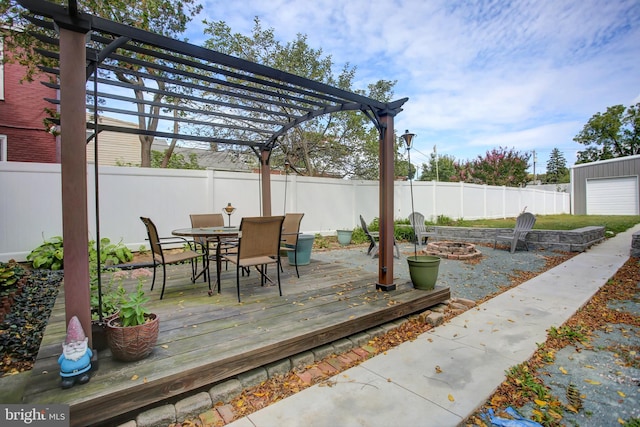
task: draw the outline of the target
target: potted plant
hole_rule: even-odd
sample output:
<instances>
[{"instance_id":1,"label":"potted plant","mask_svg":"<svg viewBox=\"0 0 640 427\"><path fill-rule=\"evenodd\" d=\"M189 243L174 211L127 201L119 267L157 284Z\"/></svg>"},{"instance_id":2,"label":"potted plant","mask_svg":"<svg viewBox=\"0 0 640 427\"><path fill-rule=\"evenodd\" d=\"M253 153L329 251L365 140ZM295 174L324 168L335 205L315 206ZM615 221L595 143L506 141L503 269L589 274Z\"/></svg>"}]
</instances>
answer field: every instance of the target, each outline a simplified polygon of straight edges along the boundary
<instances>
[{"instance_id":1,"label":"potted plant","mask_svg":"<svg viewBox=\"0 0 640 427\"><path fill-rule=\"evenodd\" d=\"M119 269L103 270L104 274L109 272L110 276L106 282L101 282L101 286L98 286L98 277L95 265L90 266L90 296L92 339L92 346L94 350L103 350L107 348L106 326L109 321L118 315L121 302L126 290L122 287L122 280L128 277L128 273Z\"/></svg>"},{"instance_id":2,"label":"potted plant","mask_svg":"<svg viewBox=\"0 0 640 427\"><path fill-rule=\"evenodd\" d=\"M152 273L146 269L138 269L131 272L131 277L139 279L136 290L124 296L121 301L119 315L107 322L107 336L108 344L114 358L123 361L136 361L147 357L151 352L156 344L159 330L159 320L156 314L150 313L145 305L149 300L142 289L144 277L149 277Z\"/></svg>"},{"instance_id":3,"label":"potted plant","mask_svg":"<svg viewBox=\"0 0 640 427\"><path fill-rule=\"evenodd\" d=\"M349 245L351 243L353 230L344 228L346 229L338 229L337 232L337 236L339 244L343 246Z\"/></svg>"},{"instance_id":4,"label":"potted plant","mask_svg":"<svg viewBox=\"0 0 640 427\"><path fill-rule=\"evenodd\" d=\"M417 239L414 238L414 255L407 257L408 264L411 281L416 289L427 290L433 290L437 279L439 268L440 258L436 256L422 255L417 255ZM407 130L401 136L406 144L409 164L409 177L411 192L411 197L412 215L415 211L414 206L412 182L412 176L410 156L410 150L412 145L412 141L415 136ZM416 236L415 220L412 224L413 230L413 235Z\"/></svg>"}]
</instances>

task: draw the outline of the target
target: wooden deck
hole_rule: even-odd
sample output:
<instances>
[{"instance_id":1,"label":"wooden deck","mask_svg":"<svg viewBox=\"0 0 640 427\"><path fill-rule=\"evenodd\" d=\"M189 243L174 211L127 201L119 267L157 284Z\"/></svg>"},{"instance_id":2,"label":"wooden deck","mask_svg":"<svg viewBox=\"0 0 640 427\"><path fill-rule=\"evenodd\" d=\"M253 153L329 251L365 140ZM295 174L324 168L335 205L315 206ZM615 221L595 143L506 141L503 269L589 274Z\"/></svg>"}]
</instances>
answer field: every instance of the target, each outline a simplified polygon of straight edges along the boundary
<instances>
[{"instance_id":1,"label":"wooden deck","mask_svg":"<svg viewBox=\"0 0 640 427\"><path fill-rule=\"evenodd\" d=\"M425 309L450 298L449 288L437 288L432 291L415 290L405 278L398 278L396 291L382 292L375 289L377 275L336 262L324 262L313 259L309 265L300 267L300 278L295 277L295 268L285 264L282 279L283 298L279 296L276 285L261 287L256 272L242 279L242 303L236 302L235 271L222 272L222 293L208 296L206 283L191 284L186 267L178 266L170 269L164 299L159 301L159 286L147 294L151 299L151 310L160 317L160 333L157 345L150 357L138 362L124 363L113 360L108 349L99 353L99 369L94 372L89 383L64 390L60 388L57 361L66 332L63 292L59 296L44 336L38 358L25 389L23 400L28 403L64 403L70 405L71 425L84 426L102 423L119 415L139 410L145 406L164 403L184 393L204 387L253 369Z\"/></svg>"}]
</instances>

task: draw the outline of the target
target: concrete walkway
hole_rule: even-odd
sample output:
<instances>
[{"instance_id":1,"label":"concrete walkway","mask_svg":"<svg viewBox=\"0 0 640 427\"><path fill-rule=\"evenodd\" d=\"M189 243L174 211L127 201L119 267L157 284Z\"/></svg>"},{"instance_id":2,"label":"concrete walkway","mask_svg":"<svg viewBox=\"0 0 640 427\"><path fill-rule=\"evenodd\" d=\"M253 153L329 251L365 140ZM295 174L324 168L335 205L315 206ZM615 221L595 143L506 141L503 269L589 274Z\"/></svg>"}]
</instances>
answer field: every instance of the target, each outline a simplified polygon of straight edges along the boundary
<instances>
[{"instance_id":1,"label":"concrete walkway","mask_svg":"<svg viewBox=\"0 0 640 427\"><path fill-rule=\"evenodd\" d=\"M584 252L562 264L454 318L449 322L431 330L412 342L406 342L383 355L379 355L333 377L334 386L314 386L230 424L234 427L315 426L392 426L396 427L413 426L429 427L456 426L483 404L505 378L505 371L515 365L528 360L537 348L536 344L546 341L546 330L552 326L560 326L591 298L594 294L628 260L633 232L640 231L640 224Z\"/></svg>"}]
</instances>

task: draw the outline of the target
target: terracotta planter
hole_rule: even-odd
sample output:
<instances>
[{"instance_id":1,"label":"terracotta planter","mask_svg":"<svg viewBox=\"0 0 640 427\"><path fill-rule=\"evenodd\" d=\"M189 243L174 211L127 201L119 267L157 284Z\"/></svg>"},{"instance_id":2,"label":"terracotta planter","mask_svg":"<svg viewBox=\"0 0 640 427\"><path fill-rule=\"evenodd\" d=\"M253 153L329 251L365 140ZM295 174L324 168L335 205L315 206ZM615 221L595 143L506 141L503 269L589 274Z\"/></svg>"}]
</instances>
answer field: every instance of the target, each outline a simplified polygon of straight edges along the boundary
<instances>
[{"instance_id":1,"label":"terracotta planter","mask_svg":"<svg viewBox=\"0 0 640 427\"><path fill-rule=\"evenodd\" d=\"M108 345L111 350L113 358L118 360L128 362L140 360L148 356L152 351L157 341L159 329L159 318L154 314L149 314L147 322L141 325L125 327L119 326L120 322L119 318L112 319L107 324L107 335Z\"/></svg>"}]
</instances>

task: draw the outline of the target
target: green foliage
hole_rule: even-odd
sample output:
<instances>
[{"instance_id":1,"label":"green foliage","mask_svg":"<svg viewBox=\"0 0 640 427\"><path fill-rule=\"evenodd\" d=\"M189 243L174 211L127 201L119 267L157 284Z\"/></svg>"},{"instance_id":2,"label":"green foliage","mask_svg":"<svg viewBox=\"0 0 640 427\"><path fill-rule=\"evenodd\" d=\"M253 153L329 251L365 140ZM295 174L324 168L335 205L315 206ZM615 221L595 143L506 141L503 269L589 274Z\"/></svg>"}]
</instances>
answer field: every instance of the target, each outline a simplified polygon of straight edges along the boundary
<instances>
[{"instance_id":1,"label":"green foliage","mask_svg":"<svg viewBox=\"0 0 640 427\"><path fill-rule=\"evenodd\" d=\"M624 427L640 427L640 418L632 418L630 419L625 421L624 424L621 425Z\"/></svg>"},{"instance_id":2,"label":"green foliage","mask_svg":"<svg viewBox=\"0 0 640 427\"><path fill-rule=\"evenodd\" d=\"M146 323L146 316L149 312L145 305L149 301L149 297L146 297L142 288L142 282L139 281L135 291L130 293L123 298L120 307L120 318L123 327L140 325Z\"/></svg>"},{"instance_id":3,"label":"green foliage","mask_svg":"<svg viewBox=\"0 0 640 427\"><path fill-rule=\"evenodd\" d=\"M120 308L120 304L125 294L125 290L122 285L122 279L127 276L126 272L116 269L103 269L100 287L102 291L102 301L99 300L97 269L94 267L90 269L90 296L91 314L92 320L100 320L99 310L100 302L102 302L102 312L103 318L110 316L118 312Z\"/></svg>"},{"instance_id":4,"label":"green foliage","mask_svg":"<svg viewBox=\"0 0 640 427\"><path fill-rule=\"evenodd\" d=\"M640 216L630 216L616 215L612 216L598 215L577 215L562 214L558 215L548 215L536 216L536 220L535 229L558 230L570 230L590 226L605 226L605 233L611 232L615 234L625 231L636 224L640 223ZM491 228L514 228L516 219L514 218L509 218L505 219L487 219L468 221L470 220L458 220L457 226Z\"/></svg>"},{"instance_id":5,"label":"green foliage","mask_svg":"<svg viewBox=\"0 0 640 427\"><path fill-rule=\"evenodd\" d=\"M199 165L197 159L197 155L194 153L189 153L189 161L185 160L184 155L179 153L173 153L170 158L167 164L166 168L173 169L180 169L203 170L204 168ZM159 152L161 151L152 150L151 155L151 167L156 168L160 168L166 152L165 153Z\"/></svg>"},{"instance_id":6,"label":"green foliage","mask_svg":"<svg viewBox=\"0 0 640 427\"><path fill-rule=\"evenodd\" d=\"M488 185L517 187L526 184L528 178L527 169L531 155L525 152L521 152L504 147L500 147L486 152L485 157L479 156L473 160L456 166L457 169L456 174L451 180L478 184L484 184Z\"/></svg>"},{"instance_id":7,"label":"green foliage","mask_svg":"<svg viewBox=\"0 0 640 427\"><path fill-rule=\"evenodd\" d=\"M550 338L558 339L567 340L571 342L581 342L586 340L587 336L583 333L582 329L579 325L574 329L568 326L561 326L559 329L553 326L548 330L548 334Z\"/></svg>"},{"instance_id":8,"label":"green foliage","mask_svg":"<svg viewBox=\"0 0 640 427\"><path fill-rule=\"evenodd\" d=\"M31 262L33 268L40 269L61 270L64 264L63 241L62 236L57 236L45 241L27 255L26 259ZM102 238L100 244L101 252L100 256L102 265L111 265L128 262L133 259L133 255L129 249L121 243L116 244L112 244L108 238ZM88 245L89 257L89 262L97 263L97 252L95 246L95 241L91 240Z\"/></svg>"},{"instance_id":9,"label":"green foliage","mask_svg":"<svg viewBox=\"0 0 640 427\"><path fill-rule=\"evenodd\" d=\"M441 214L442 215L438 215L436 220L436 224L442 226L454 226L456 225L456 221L449 217L445 215Z\"/></svg>"},{"instance_id":10,"label":"green foliage","mask_svg":"<svg viewBox=\"0 0 640 427\"><path fill-rule=\"evenodd\" d=\"M546 166L547 172L545 176L545 182L550 183L568 183L570 179L569 174L569 170L566 166L566 161L563 155L558 148L554 148L551 152L550 157L548 161Z\"/></svg>"},{"instance_id":11,"label":"green foliage","mask_svg":"<svg viewBox=\"0 0 640 427\"><path fill-rule=\"evenodd\" d=\"M576 142L586 146L585 151L578 151L577 164L640 154L640 103L625 108L622 104L608 107L606 113L597 113L591 117L580 133L572 139Z\"/></svg>"},{"instance_id":12,"label":"green foliage","mask_svg":"<svg viewBox=\"0 0 640 427\"><path fill-rule=\"evenodd\" d=\"M14 261L10 261L9 263L0 262L0 296L7 295L11 293L16 290L16 284L21 278L25 276L26 272L19 264Z\"/></svg>"},{"instance_id":13,"label":"green foliage","mask_svg":"<svg viewBox=\"0 0 640 427\"><path fill-rule=\"evenodd\" d=\"M450 182L456 175L456 162L454 156L446 155L441 155L437 156L435 153L431 153L429 163L422 163L422 171L419 180L422 181L432 181L436 180L442 182ZM437 158L437 164L436 161L436 156Z\"/></svg>"},{"instance_id":14,"label":"green foliage","mask_svg":"<svg viewBox=\"0 0 640 427\"><path fill-rule=\"evenodd\" d=\"M544 401L547 398L548 392L544 384L540 383L525 364L520 364L512 367L506 373L508 378L514 381L520 388L524 396L530 398L536 398Z\"/></svg>"},{"instance_id":15,"label":"green foliage","mask_svg":"<svg viewBox=\"0 0 640 427\"><path fill-rule=\"evenodd\" d=\"M32 263L32 267L36 269L41 269L59 270L63 269L63 240L61 236L55 236L48 240L45 239L43 243L33 250L27 255L26 259Z\"/></svg>"},{"instance_id":16,"label":"green foliage","mask_svg":"<svg viewBox=\"0 0 640 427\"><path fill-rule=\"evenodd\" d=\"M121 241L116 244L111 243L110 239L105 237L100 239L100 264L108 266L120 264L132 261L133 259L133 254ZM91 240L89 243L89 259L90 263L97 262L97 253L95 240Z\"/></svg>"},{"instance_id":17,"label":"green foliage","mask_svg":"<svg viewBox=\"0 0 640 427\"><path fill-rule=\"evenodd\" d=\"M316 232L314 241L313 246L320 249L327 248L329 247L329 241L327 237L322 235Z\"/></svg>"},{"instance_id":18,"label":"green foliage","mask_svg":"<svg viewBox=\"0 0 640 427\"><path fill-rule=\"evenodd\" d=\"M343 111L328 115L324 115L305 122L280 137L280 145L272 152L271 163L274 167L282 167L286 160L300 174L308 176L332 176L362 179L377 179L379 166L379 134L365 115L354 111ZM336 67L330 56L325 55L322 49L315 49L308 45L306 34L299 34L291 41L283 43L278 40L274 28L263 28L259 18L255 18L251 34L234 33L224 21L205 21L204 33L210 38L204 42L205 47L330 85L371 97L383 102L390 101L396 81L381 80L369 85L366 90L355 90L353 86L356 79L356 68L347 64L342 67ZM245 99L244 103L248 107L255 106L263 108L262 101ZM272 104L273 109L278 109L278 113L290 114L286 107ZM243 130L228 129L226 136L235 133L241 140ZM210 94L226 100L226 94Z\"/></svg>"}]
</instances>

